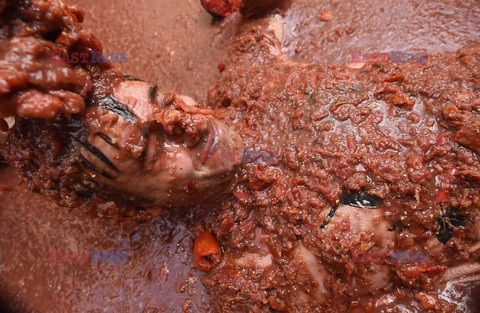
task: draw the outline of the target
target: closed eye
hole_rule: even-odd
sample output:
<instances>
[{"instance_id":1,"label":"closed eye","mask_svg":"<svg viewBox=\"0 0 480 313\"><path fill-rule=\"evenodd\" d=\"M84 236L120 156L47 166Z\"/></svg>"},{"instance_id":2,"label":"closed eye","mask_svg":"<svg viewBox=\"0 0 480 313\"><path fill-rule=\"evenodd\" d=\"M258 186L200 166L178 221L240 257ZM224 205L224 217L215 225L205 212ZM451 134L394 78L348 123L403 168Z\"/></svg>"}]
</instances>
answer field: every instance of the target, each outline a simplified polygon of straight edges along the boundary
<instances>
[{"instance_id":1,"label":"closed eye","mask_svg":"<svg viewBox=\"0 0 480 313\"><path fill-rule=\"evenodd\" d=\"M136 123L137 121L137 116L127 108L120 103L109 96L106 96L102 101L102 107L103 107L120 116L132 122Z\"/></svg>"},{"instance_id":2,"label":"closed eye","mask_svg":"<svg viewBox=\"0 0 480 313\"><path fill-rule=\"evenodd\" d=\"M78 144L79 143L97 158L116 172L119 173L120 171L99 149L87 142L83 142L83 141L77 139Z\"/></svg>"}]
</instances>

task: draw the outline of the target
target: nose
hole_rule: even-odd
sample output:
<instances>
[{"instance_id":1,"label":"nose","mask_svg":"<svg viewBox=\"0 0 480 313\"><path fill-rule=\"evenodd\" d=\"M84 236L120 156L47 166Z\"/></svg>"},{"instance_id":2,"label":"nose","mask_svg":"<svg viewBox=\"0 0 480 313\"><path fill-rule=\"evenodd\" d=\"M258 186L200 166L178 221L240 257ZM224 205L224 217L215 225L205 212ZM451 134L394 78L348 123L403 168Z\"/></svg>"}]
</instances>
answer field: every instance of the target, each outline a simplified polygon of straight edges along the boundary
<instances>
[{"instance_id":1,"label":"nose","mask_svg":"<svg viewBox=\"0 0 480 313\"><path fill-rule=\"evenodd\" d=\"M191 205L213 202L228 191L228 187L233 181L234 173L240 162L240 159L230 159L223 162L201 162L202 151L217 152L240 151L242 146L240 138L233 130L210 114L211 110L199 108L190 97L152 93L152 88L146 83L136 81L121 83L113 94L103 99L99 105L89 108L83 119L87 135L76 140L79 164L85 173L89 174L96 184L97 194L119 201L134 201L146 207L156 206L169 207Z\"/></svg>"}]
</instances>

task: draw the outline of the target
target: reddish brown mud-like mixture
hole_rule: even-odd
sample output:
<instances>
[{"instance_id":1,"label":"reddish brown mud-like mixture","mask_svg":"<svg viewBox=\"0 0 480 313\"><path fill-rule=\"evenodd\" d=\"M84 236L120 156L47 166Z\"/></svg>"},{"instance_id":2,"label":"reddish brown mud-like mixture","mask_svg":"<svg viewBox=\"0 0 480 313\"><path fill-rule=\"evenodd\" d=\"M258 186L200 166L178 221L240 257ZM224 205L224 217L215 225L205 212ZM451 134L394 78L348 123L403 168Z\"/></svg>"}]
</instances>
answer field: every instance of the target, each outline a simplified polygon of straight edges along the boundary
<instances>
[{"instance_id":1,"label":"reddish brown mud-like mixture","mask_svg":"<svg viewBox=\"0 0 480 313\"><path fill-rule=\"evenodd\" d=\"M111 68L109 64L98 64L89 68L79 60L74 64L69 64L54 58L55 54L70 56L74 53L87 55L90 61L92 53L102 51L101 43L96 37L82 28L80 24L83 20L83 12L75 7L69 7L58 1L28 1L22 2L2 0L0 6L1 21L0 46L1 69L0 84L0 90L1 112L3 116L14 115L32 118L53 118L59 111L68 115L81 112L85 107L85 99L93 87L92 76L95 71L101 70L105 71ZM38 10L31 10L34 6Z\"/></svg>"},{"instance_id":2,"label":"reddish brown mud-like mixture","mask_svg":"<svg viewBox=\"0 0 480 313\"><path fill-rule=\"evenodd\" d=\"M436 237L437 233L432 233L433 256L440 265L428 268L410 266L396 270L395 265L366 267L362 265L351 267L350 255L356 248L355 243L360 244L360 249L375 249L391 241L394 233L399 242L398 247L406 247L410 244L417 248L415 241L428 236L423 225L428 220L423 218L422 211L439 215L434 208L425 208L425 204L434 202L428 194L426 202L422 197L419 211L409 208L405 222L391 234L386 230L392 221L402 221L401 207L394 208L374 197L359 193L343 193L344 189L354 191L360 186L368 187L370 191L375 190L372 186L384 191L385 199L393 199L395 192L389 189L393 184L381 177L382 171L364 170L365 176L374 178L373 182L367 180L367 185L348 184L348 188L343 189L349 180L348 166L339 167L338 173L330 164L337 166L343 155L359 154L345 149L346 143L355 148L355 140L345 141L345 136L337 126L342 122L348 124L355 120L356 111L349 112L329 111L325 120L321 118L325 113L310 117L306 115L292 116L293 112L282 100L283 90L291 89L287 95L293 95L290 100L298 108L305 109L308 94L294 84L308 82L313 88L328 87L324 95L338 96L337 92L343 94L348 100L361 91L345 89L340 69L311 66L302 68L313 76L323 73L342 88L336 88L333 94L331 85L325 85L321 77L312 81L304 77L294 63L289 67L280 66L275 62L269 62L257 69L251 69L252 59L247 55L238 63L227 61L225 69L227 73L217 85L222 86L222 80L226 81L226 88L218 87L219 95L210 94L212 107L229 106L223 119L245 132L244 138L250 137L246 149L281 151L283 155L278 164L266 165L266 170L256 163L246 164L242 169L242 183L234 193L233 204L227 204L218 217L218 223L213 223L211 229L226 251L223 257L224 262L207 277L206 284L212 297L210 301L214 311L242 311L248 308L254 311L292 311L299 310L303 312L319 305L326 294L333 295L322 309L338 312L349 305L352 299L364 301L351 307L359 309L373 307L368 302L389 290L395 290L394 303L402 303L401 297L410 306L408 294L409 278L420 291L424 283L437 278L445 269L439 259L444 247ZM116 227L95 224L99 229L89 229L90 220L84 221L78 216L61 215L60 209L56 210L45 210L53 224L66 232L66 238L60 238L52 244L59 244L58 250L68 245L73 236L87 250L93 246L100 246L104 249L134 247L135 254L130 267L113 269L105 265L99 267L100 271L85 269L79 270L75 267L50 267L46 271L36 260L31 263L23 263L24 267L31 264L35 273L45 273L45 281L53 280L48 286L62 285L61 293L69 300L62 304L59 312L67 311L72 307L78 311L106 306L120 310L126 307L137 308L140 302L145 304L145 311L166 310L177 311L210 311L203 299L199 300L203 289L195 279L195 274L185 272L193 247L178 232L189 232L183 228L185 221L177 216L162 216L164 220L145 225L131 232L130 237L114 241L120 235ZM5 214L19 224L19 230L14 232L16 239L24 241L31 237L31 233L38 234L42 217L32 213L37 207L28 204L33 201L40 207L49 208L48 204L22 190L15 190L15 203L20 209L18 214L12 215L18 210L12 205L9 197L5 195ZM447 249L453 251L446 254L452 261L452 265L461 258L471 259L476 254L468 246L475 232L469 233L461 225L447 242ZM311 135L315 118L317 123L332 122L332 128L319 131L331 136L338 135L340 140L327 141L327 148L311 151L309 141L320 138L318 134ZM346 81L360 81L366 88L375 90L382 80L373 82L367 77L379 75L377 70L367 67L363 74L346 74ZM377 209L340 206L323 229L323 236L318 235L319 229L325 222L325 217L331 210L336 199L358 206L358 202L365 206L373 204ZM240 40L245 48L232 47L234 51L257 53L255 44L264 36L260 34ZM384 113L386 106L397 107L388 101L394 101L395 94L384 104L381 98L388 99L388 94L368 95L380 102L377 115L399 117L392 112L390 116ZM286 128L273 130L272 135L261 132L262 124L254 125L257 120L273 126L276 118ZM34 255L49 255L48 246L29 244L28 252ZM264 83L277 82L276 68L292 80L287 84L276 87ZM360 290L367 292L366 300L361 297L346 297L357 290L345 290L345 286L354 288L359 285L367 287ZM307 165L315 156L314 165L322 163L319 159L328 161L314 177ZM31 286L24 287L23 278L18 284L21 290L30 291L32 302L39 303L33 295L43 291ZM386 272L396 279L392 286L381 287L374 293L369 292L384 282ZM187 278L184 283L177 286L173 283L172 275L168 278L168 269ZM450 206L452 198L445 192L439 192L435 199ZM266 99L275 99L278 110L266 110L260 115L261 108L268 107ZM311 112L331 102L318 100L314 94ZM428 299L437 296L417 292L417 300L428 304ZM274 92L278 87L278 94L266 95L256 91L261 87ZM272 167L286 172L284 177L271 175ZM372 226L383 238L373 235L373 241L369 234ZM329 194L330 183L333 187L332 200L328 201L324 194ZM399 204L413 202L414 196L407 194L406 199ZM287 157L278 146L292 148ZM187 221L191 226L194 220L200 220L203 228L203 215ZM268 53L259 53L263 59L271 60L270 49ZM438 303L438 311L449 305L441 301L433 301ZM359 281L356 285L340 284L339 281ZM56 235L50 235L38 240L45 243ZM322 294L321 285L323 277L329 278L323 286L326 291ZM471 183L465 180L462 187L453 187L460 191ZM423 221L414 221L410 214L422 217ZM461 257L450 258L454 251L459 251ZM417 112L423 124L423 118L431 115ZM263 82L255 87L255 75ZM383 152L374 146L371 154ZM410 166L401 161L403 172ZM452 134L458 130L447 124ZM457 147L457 143L449 139L448 144ZM400 152L414 148L401 146ZM448 230L441 239L446 240L450 234ZM318 213L311 217L307 215L316 209ZM339 146L338 155L334 148L332 142ZM30 232L20 231L21 226L28 230L38 230ZM84 270L89 274L87 280L82 276ZM459 207L462 214L471 210ZM25 273L25 281L31 282L30 276ZM438 223L433 216L431 228ZM252 73L240 78L235 74ZM203 234L203 229L198 228L197 235ZM181 223L178 228L168 223ZM176 262L164 255L173 255ZM289 177L301 177L290 182ZM156 305L164 300L168 305ZM296 130L302 135L295 139ZM390 83L402 87L398 81ZM425 138L418 136L414 138L420 141ZM98 241L103 236L111 239ZM16 273L20 273L22 269L14 268ZM371 116L373 112L366 112L366 117ZM338 270L339 278L332 274ZM212 212L210 216L216 217L217 212ZM413 128L407 122L405 128ZM13 226L4 223L6 229ZM58 291L52 287L52 295ZM109 302L105 305L105 293ZM5 246L9 243L4 235ZM455 69L459 63L452 62ZM169 234L165 229L175 230ZM42 282L30 285L41 286ZM462 233L469 235L462 239ZM65 220L72 219L71 225ZM457 60L453 55L449 60ZM450 78L446 78L445 82L451 82ZM411 179L407 176L407 186ZM323 180L327 178L327 188ZM35 219L25 219L25 215ZM377 277L372 272L382 274ZM245 123L240 119L246 116ZM466 221L471 225L468 215ZM402 112L409 111L401 107ZM361 127L352 127L358 131ZM288 138L283 141L276 138ZM119 282L117 276L123 277ZM330 116L336 117L331 121Z\"/></svg>"},{"instance_id":3,"label":"reddish brown mud-like mixture","mask_svg":"<svg viewBox=\"0 0 480 313\"><path fill-rule=\"evenodd\" d=\"M116 205L168 207L191 205L212 201L222 195L218 190L227 190L237 161L221 164L207 164L200 158L204 151L215 152L239 150L241 146L238 136L212 116L214 111L200 108L193 99L173 93L162 93L156 84L149 84L122 73L113 67L112 60L103 57L100 41L81 27L83 15L76 9L55 1L47 2L27 2L20 7L6 1L2 17L5 53L1 61L5 69L2 73L3 96L2 108L4 116L13 115L28 119L19 119L9 134L4 154L6 161L18 168L28 179L32 189L40 192L67 206L88 206L97 203L99 214L122 215Z\"/></svg>"},{"instance_id":4,"label":"reddish brown mud-like mixture","mask_svg":"<svg viewBox=\"0 0 480 313\"><path fill-rule=\"evenodd\" d=\"M248 29L236 42L218 84L210 90L209 103L220 111L224 120L241 134L246 149L280 152L279 162L254 162L243 164L233 201L225 204L212 229L226 251L223 261L204 280L212 298L212 306L216 311L315 312L320 306L325 313L349 310L351 300L408 287L417 292L432 292L440 282L479 271L480 237L479 227L480 171L478 138L480 126L480 44L474 43L448 55L430 54L427 64L367 64L358 70L344 66L326 66L295 63L280 52L280 43L271 33L260 27ZM354 262L355 253L389 252L393 250L428 253L428 263L412 262ZM433 292L433 296L416 295L425 303L424 309L432 308L440 312L454 310L452 306Z\"/></svg>"}]
</instances>

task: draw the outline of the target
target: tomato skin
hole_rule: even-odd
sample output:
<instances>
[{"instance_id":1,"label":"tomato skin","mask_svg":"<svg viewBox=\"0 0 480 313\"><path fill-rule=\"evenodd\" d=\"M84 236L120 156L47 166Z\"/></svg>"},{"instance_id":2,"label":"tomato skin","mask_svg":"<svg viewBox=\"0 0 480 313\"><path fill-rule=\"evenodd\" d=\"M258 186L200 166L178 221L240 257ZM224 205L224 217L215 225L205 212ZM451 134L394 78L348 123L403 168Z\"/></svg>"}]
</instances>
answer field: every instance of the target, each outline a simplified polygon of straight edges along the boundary
<instances>
[{"instance_id":1,"label":"tomato skin","mask_svg":"<svg viewBox=\"0 0 480 313\"><path fill-rule=\"evenodd\" d=\"M201 0L202 5L211 15L219 17L226 17L230 15L239 9L240 5L240 0Z\"/></svg>"}]
</instances>

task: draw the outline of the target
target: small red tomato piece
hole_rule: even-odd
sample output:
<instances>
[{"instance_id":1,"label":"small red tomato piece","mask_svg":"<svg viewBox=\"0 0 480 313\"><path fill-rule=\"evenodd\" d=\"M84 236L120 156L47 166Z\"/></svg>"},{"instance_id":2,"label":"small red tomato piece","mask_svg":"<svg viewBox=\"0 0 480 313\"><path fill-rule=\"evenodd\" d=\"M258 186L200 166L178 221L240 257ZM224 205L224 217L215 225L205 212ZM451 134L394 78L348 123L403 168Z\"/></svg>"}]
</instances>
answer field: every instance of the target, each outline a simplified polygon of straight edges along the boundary
<instances>
[{"instance_id":1,"label":"small red tomato piece","mask_svg":"<svg viewBox=\"0 0 480 313\"><path fill-rule=\"evenodd\" d=\"M226 17L230 15L239 9L241 0L201 0L201 4L206 10L208 12L214 16L221 17Z\"/></svg>"},{"instance_id":2,"label":"small red tomato piece","mask_svg":"<svg viewBox=\"0 0 480 313\"><path fill-rule=\"evenodd\" d=\"M443 190L441 190L438 194L436 198L436 202L439 203L440 203L444 201L448 198L448 194L447 191Z\"/></svg>"},{"instance_id":3,"label":"small red tomato piece","mask_svg":"<svg viewBox=\"0 0 480 313\"><path fill-rule=\"evenodd\" d=\"M240 200L244 200L248 199L249 195L247 192L235 191L233 191L234 196L238 199Z\"/></svg>"},{"instance_id":4,"label":"small red tomato piece","mask_svg":"<svg viewBox=\"0 0 480 313\"><path fill-rule=\"evenodd\" d=\"M437 275L441 273L445 270L445 267L440 265L426 264L422 264L418 265L414 265L406 266L402 271L406 278L415 278L419 276L420 274L425 273L429 275ZM397 270L397 275L399 272L399 270Z\"/></svg>"},{"instance_id":5,"label":"small red tomato piece","mask_svg":"<svg viewBox=\"0 0 480 313\"><path fill-rule=\"evenodd\" d=\"M205 231L199 236L195 239L193 251L194 259L194 263L197 268L205 272L211 271L216 264L220 263L221 259L221 248L219 243L215 237L208 231Z\"/></svg>"}]
</instances>

